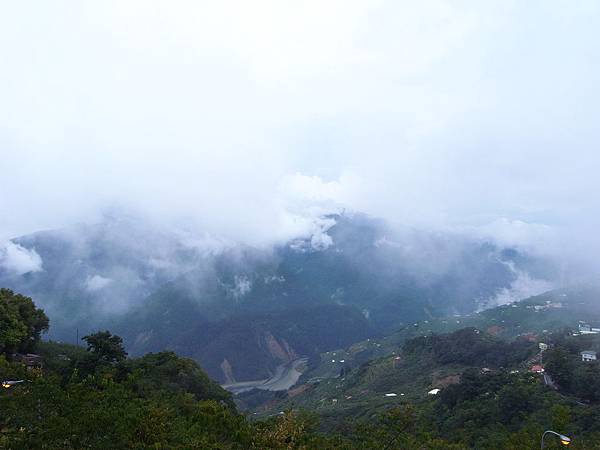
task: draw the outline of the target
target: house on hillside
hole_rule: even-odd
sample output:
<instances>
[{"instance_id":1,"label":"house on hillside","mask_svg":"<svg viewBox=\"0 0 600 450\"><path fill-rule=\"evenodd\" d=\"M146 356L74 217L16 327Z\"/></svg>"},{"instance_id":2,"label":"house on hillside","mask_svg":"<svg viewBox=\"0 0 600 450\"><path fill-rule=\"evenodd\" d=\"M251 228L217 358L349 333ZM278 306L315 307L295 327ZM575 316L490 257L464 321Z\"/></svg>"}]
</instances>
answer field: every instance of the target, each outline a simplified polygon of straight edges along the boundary
<instances>
[{"instance_id":1,"label":"house on hillside","mask_svg":"<svg viewBox=\"0 0 600 450\"><path fill-rule=\"evenodd\" d=\"M600 328L596 328L589 325L588 323L579 321L579 327L578 325L579 333L582 334L596 334L600 333Z\"/></svg>"},{"instance_id":2,"label":"house on hillside","mask_svg":"<svg viewBox=\"0 0 600 450\"><path fill-rule=\"evenodd\" d=\"M581 353L581 357L583 362L589 362L597 360L597 353L594 351L586 350L588 351L582 351Z\"/></svg>"},{"instance_id":3,"label":"house on hillside","mask_svg":"<svg viewBox=\"0 0 600 450\"><path fill-rule=\"evenodd\" d=\"M521 339L528 342L537 342L538 340L538 335L532 332L528 332L526 333L520 334L519 337Z\"/></svg>"},{"instance_id":4,"label":"house on hillside","mask_svg":"<svg viewBox=\"0 0 600 450\"><path fill-rule=\"evenodd\" d=\"M544 373L545 370L543 366L539 364L535 364L531 366L530 371L534 373L538 373L539 374Z\"/></svg>"},{"instance_id":5,"label":"house on hillside","mask_svg":"<svg viewBox=\"0 0 600 450\"><path fill-rule=\"evenodd\" d=\"M11 355L11 357L14 362L18 362L26 366L28 370L36 368L40 368L43 366L42 361L42 357L36 354L29 353L25 354L16 353Z\"/></svg>"}]
</instances>

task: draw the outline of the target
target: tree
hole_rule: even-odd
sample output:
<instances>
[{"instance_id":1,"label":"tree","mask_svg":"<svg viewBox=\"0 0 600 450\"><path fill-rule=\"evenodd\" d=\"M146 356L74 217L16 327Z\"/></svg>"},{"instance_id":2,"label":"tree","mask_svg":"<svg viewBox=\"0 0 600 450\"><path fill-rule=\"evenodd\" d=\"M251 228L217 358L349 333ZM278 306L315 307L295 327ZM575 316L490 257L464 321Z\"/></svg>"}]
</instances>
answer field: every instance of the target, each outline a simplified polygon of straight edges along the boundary
<instances>
[{"instance_id":1,"label":"tree","mask_svg":"<svg viewBox=\"0 0 600 450\"><path fill-rule=\"evenodd\" d=\"M504 386L498 393L498 404L501 417L504 423L518 423L525 419L528 413L533 409L534 405L533 397L530 386L520 382L515 382Z\"/></svg>"},{"instance_id":2,"label":"tree","mask_svg":"<svg viewBox=\"0 0 600 450\"><path fill-rule=\"evenodd\" d=\"M31 298L15 293L8 289L0 289L0 353L7 354L17 352L32 352L39 341L42 332L47 331L49 324L49 320L42 309L37 308Z\"/></svg>"},{"instance_id":3,"label":"tree","mask_svg":"<svg viewBox=\"0 0 600 450\"><path fill-rule=\"evenodd\" d=\"M123 346L123 342L122 338L116 335L113 335L107 330L85 336L81 339L87 342L87 351L95 357L98 361L105 362L112 364L125 360L127 356L127 354Z\"/></svg>"},{"instance_id":4,"label":"tree","mask_svg":"<svg viewBox=\"0 0 600 450\"><path fill-rule=\"evenodd\" d=\"M569 353L560 347L556 347L555 349L547 351L545 357L546 365L546 369L552 376L559 386L567 390L571 388L573 377L573 365Z\"/></svg>"},{"instance_id":5,"label":"tree","mask_svg":"<svg viewBox=\"0 0 600 450\"><path fill-rule=\"evenodd\" d=\"M165 351L157 353L151 353L142 357L128 360L122 367L130 383L135 386L136 392L142 394L160 389L173 392L186 392L194 395L197 400L205 400L209 399L222 401L233 408L234 404L231 395L208 377L195 361L177 356L174 352Z\"/></svg>"},{"instance_id":6,"label":"tree","mask_svg":"<svg viewBox=\"0 0 600 450\"><path fill-rule=\"evenodd\" d=\"M560 430L560 432L565 433L567 430L567 428L571 422L571 409L569 406L561 404L557 404L551 407L551 414L552 430Z\"/></svg>"},{"instance_id":7,"label":"tree","mask_svg":"<svg viewBox=\"0 0 600 450\"><path fill-rule=\"evenodd\" d=\"M578 368L574 373L574 379L572 384L574 393L578 396L589 401L596 402L600 400L600 366L596 361L591 363L581 363Z\"/></svg>"}]
</instances>

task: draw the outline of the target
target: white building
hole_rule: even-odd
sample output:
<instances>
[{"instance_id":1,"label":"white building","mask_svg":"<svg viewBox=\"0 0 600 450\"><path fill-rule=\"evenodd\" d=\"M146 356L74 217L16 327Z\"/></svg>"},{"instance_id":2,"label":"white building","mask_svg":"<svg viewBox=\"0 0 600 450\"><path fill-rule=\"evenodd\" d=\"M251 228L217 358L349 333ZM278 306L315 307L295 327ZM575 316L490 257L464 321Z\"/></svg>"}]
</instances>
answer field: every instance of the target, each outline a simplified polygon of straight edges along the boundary
<instances>
[{"instance_id":1,"label":"white building","mask_svg":"<svg viewBox=\"0 0 600 450\"><path fill-rule=\"evenodd\" d=\"M596 334L600 333L600 328L591 327L590 325L584 322L579 322L579 333L582 334Z\"/></svg>"},{"instance_id":2,"label":"white building","mask_svg":"<svg viewBox=\"0 0 600 450\"><path fill-rule=\"evenodd\" d=\"M582 361L587 362L593 361L597 360L597 353L594 351L582 351L581 353Z\"/></svg>"}]
</instances>

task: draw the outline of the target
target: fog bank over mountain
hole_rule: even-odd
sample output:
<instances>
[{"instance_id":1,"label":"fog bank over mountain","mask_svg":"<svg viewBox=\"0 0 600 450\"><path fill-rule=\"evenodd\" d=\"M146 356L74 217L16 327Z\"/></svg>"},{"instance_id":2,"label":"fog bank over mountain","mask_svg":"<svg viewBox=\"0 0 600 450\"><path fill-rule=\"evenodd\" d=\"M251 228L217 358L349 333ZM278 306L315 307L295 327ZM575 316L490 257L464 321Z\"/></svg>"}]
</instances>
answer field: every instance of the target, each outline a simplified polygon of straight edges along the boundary
<instances>
[{"instance_id":1,"label":"fog bank over mountain","mask_svg":"<svg viewBox=\"0 0 600 450\"><path fill-rule=\"evenodd\" d=\"M0 285L35 298L53 322L50 338L73 343L78 333L108 328L123 336L129 352L136 354L168 348L195 359L215 378L227 382L268 377L280 365L302 356L313 356L322 351L350 344L357 338L381 335L418 321L450 314L464 314L542 293L558 285L563 271L552 260L526 250L499 244L483 237L449 232L419 230L411 227L392 227L384 220L348 211L338 214L317 215L306 232L272 246L256 247L209 234L196 234L186 229L163 228L146 219L110 216L99 223L33 233L10 241L0 271Z\"/></svg>"},{"instance_id":2,"label":"fog bank over mountain","mask_svg":"<svg viewBox=\"0 0 600 450\"><path fill-rule=\"evenodd\" d=\"M271 1L201 4L189 1L161 2L15 2L5 6L0 22L0 55L4 68L0 73L0 156L4 170L0 182L0 237L2 241L41 230L100 223L107 214L142 216L166 229L180 229L264 248L313 232L317 218L346 208L386 219L391 224L436 232L457 231L550 255L557 261L595 274L597 269L599 210L598 91L600 42L596 37L600 14L598 2L454 2L433 0L410 4L402 2L304 2L295 5ZM7 270L21 272L40 268L34 252L3 243L0 259ZM90 287L102 285L101 279L90 279Z\"/></svg>"}]
</instances>

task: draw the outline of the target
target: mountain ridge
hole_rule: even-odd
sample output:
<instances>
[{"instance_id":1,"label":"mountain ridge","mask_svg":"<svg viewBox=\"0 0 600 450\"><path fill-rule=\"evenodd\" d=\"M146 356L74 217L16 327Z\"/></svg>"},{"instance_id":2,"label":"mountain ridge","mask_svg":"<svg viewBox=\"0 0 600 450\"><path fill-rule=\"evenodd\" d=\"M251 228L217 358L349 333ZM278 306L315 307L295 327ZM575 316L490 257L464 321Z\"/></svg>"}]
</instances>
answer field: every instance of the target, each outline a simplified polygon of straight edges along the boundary
<instances>
[{"instance_id":1,"label":"mountain ridge","mask_svg":"<svg viewBox=\"0 0 600 450\"><path fill-rule=\"evenodd\" d=\"M311 357L325 349L348 345L360 338L373 337L412 322L454 313L472 312L501 293L508 292L522 272L549 281L553 276L552 265L511 248L502 248L490 242L458 235L421 232L411 229L395 231L381 220L357 213L323 216L316 234L296 238L269 249L260 249L207 238L200 244L189 236L160 230L129 220L79 227L64 231L49 231L14 239L15 243L41 256L42 270L21 275L0 274L2 284L35 297L53 319L52 338L68 341L75 340L77 328L82 334L107 327L122 335L131 354L173 349L200 362L210 375L223 382L232 375L238 381L268 377L279 363L264 344L263 338L268 332L281 346L284 341L297 355ZM224 359L229 365L227 376L221 367Z\"/></svg>"}]
</instances>

